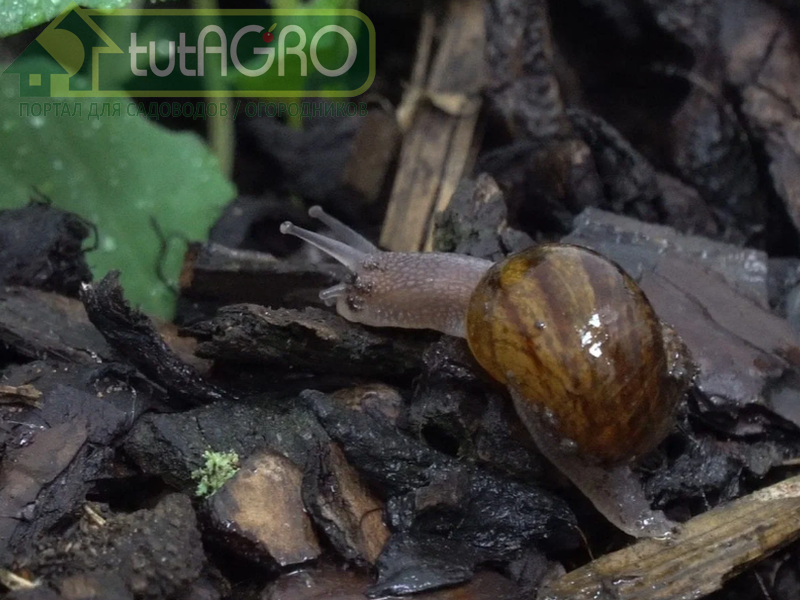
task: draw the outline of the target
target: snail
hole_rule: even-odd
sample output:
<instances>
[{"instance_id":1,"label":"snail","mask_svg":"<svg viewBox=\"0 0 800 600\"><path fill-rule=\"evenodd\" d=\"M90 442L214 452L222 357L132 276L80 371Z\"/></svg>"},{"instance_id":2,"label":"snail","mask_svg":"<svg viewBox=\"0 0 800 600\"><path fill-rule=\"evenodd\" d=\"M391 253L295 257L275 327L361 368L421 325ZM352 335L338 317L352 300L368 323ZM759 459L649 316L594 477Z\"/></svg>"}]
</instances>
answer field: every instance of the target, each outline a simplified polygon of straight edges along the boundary
<instances>
[{"instance_id":1,"label":"snail","mask_svg":"<svg viewBox=\"0 0 800 600\"><path fill-rule=\"evenodd\" d=\"M300 238L342 263L352 274L349 279L321 292L320 298L348 320L372 326L430 329L465 338L477 362L492 376L507 387L518 414L544 456L563 472L611 523L634 537L668 537L677 526L660 511L651 508L640 483L630 468L634 460L659 445L674 424L675 408L688 387L691 371L688 354L676 334L660 321L642 290L619 266L590 249L568 244L541 244L511 255L497 263L458 254L384 252L318 207L312 207L308 213L328 226L334 237L326 237L284 221L279 231Z\"/></svg>"}]
</instances>

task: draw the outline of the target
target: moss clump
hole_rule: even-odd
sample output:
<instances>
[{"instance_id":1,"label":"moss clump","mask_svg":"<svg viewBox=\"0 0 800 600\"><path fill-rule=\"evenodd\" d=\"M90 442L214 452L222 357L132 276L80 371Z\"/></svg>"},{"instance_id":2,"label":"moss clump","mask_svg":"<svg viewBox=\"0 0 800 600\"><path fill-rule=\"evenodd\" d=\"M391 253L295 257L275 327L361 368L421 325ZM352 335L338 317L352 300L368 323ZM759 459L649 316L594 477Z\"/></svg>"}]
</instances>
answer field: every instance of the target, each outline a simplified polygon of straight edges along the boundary
<instances>
[{"instance_id":1,"label":"moss clump","mask_svg":"<svg viewBox=\"0 0 800 600\"><path fill-rule=\"evenodd\" d=\"M233 451L229 452L218 452L207 450L202 454L206 464L201 468L193 471L191 475L192 479L198 480L198 484L195 492L197 496L206 497L210 496L220 489L224 483L234 475L239 470L239 458L237 453Z\"/></svg>"}]
</instances>

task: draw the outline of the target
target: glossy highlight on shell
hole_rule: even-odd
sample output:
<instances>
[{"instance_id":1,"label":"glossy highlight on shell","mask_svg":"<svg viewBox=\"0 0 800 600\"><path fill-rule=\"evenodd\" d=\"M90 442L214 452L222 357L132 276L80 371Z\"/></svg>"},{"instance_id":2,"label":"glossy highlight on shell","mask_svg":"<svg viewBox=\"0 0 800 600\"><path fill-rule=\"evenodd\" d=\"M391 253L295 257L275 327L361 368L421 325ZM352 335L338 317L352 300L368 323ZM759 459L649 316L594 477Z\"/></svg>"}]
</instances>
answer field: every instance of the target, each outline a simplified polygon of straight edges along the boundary
<instances>
[{"instance_id":1,"label":"glossy highlight on shell","mask_svg":"<svg viewBox=\"0 0 800 600\"><path fill-rule=\"evenodd\" d=\"M680 395L668 379L668 364L662 336L662 326L644 293L617 265L589 249L563 244L544 244L513 255L489 269L470 299L466 323L468 344L479 363L498 381L517 388L516 409L530 430L551 432L565 450L571 449L602 464L623 462L650 450L664 438Z\"/></svg>"}]
</instances>

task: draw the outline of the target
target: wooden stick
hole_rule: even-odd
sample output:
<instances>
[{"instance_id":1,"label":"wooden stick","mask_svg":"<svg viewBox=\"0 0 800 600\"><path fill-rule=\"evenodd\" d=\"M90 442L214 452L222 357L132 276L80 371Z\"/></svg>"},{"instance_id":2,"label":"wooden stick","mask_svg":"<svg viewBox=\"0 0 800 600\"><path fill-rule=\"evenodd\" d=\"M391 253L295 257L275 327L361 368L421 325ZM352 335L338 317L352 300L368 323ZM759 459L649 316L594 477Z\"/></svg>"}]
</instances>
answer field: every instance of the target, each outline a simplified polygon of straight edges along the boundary
<instances>
[{"instance_id":1,"label":"wooden stick","mask_svg":"<svg viewBox=\"0 0 800 600\"><path fill-rule=\"evenodd\" d=\"M485 32L482 0L451 0L441 34L441 43L434 59L424 92L421 96L416 81L412 82L398 111L398 122L407 130L380 241L382 246L395 251L418 251L424 248L430 237L434 213L447 207L457 183L468 166L477 118L481 103L480 94L484 84L484 62ZM414 80L421 78L423 60L427 60L432 33L423 35L414 70Z\"/></svg>"},{"instance_id":2,"label":"wooden stick","mask_svg":"<svg viewBox=\"0 0 800 600\"><path fill-rule=\"evenodd\" d=\"M543 586L538 595L538 600L673 600L702 597L720 588L725 580L800 537L800 476L796 476L695 517L683 525L677 535L668 541L642 540L629 547L602 557Z\"/></svg>"}]
</instances>

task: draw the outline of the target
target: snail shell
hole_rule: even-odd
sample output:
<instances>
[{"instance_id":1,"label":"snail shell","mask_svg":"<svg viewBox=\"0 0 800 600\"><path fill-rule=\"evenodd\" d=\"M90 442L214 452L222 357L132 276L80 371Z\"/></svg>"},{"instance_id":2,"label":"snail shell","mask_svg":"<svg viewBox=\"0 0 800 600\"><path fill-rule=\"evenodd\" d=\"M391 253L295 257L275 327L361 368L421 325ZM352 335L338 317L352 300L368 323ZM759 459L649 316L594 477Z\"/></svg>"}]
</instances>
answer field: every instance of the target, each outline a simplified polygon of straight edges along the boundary
<instances>
[{"instance_id":1,"label":"snail shell","mask_svg":"<svg viewBox=\"0 0 800 600\"><path fill-rule=\"evenodd\" d=\"M555 435L564 450L572 448L602 465L628 461L654 448L669 431L675 407L681 396L668 380L668 359L662 335L662 325L642 291L621 268L589 249L563 244L544 244L509 257L489 268L469 300L466 322L467 340L476 360L496 379L518 389L514 397L517 410L529 428Z\"/></svg>"}]
</instances>

